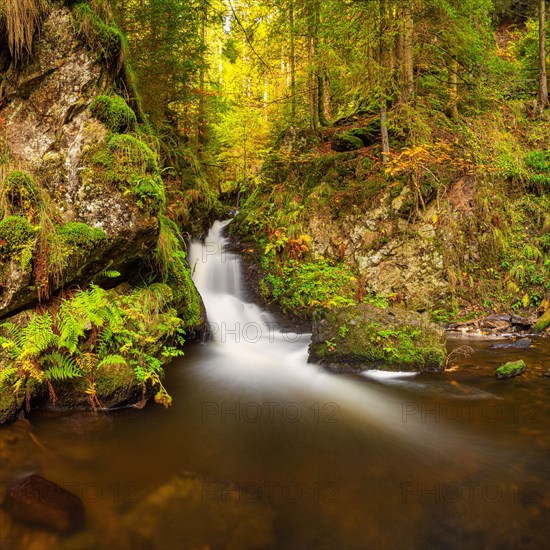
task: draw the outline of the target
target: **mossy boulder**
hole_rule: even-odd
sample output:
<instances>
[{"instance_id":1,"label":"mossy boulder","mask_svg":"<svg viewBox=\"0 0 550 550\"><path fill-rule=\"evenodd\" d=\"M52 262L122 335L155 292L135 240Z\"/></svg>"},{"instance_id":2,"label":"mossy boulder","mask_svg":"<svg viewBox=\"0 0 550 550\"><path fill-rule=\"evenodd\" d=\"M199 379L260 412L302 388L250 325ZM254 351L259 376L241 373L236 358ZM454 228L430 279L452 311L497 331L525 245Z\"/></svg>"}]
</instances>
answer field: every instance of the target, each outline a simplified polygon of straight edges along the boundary
<instances>
[{"instance_id":1,"label":"mossy boulder","mask_svg":"<svg viewBox=\"0 0 550 550\"><path fill-rule=\"evenodd\" d=\"M22 250L32 244L36 236L37 230L31 225L27 219L20 216L9 216L0 222L0 259L4 256L9 256L13 259L15 257L20 257Z\"/></svg>"},{"instance_id":2,"label":"mossy boulder","mask_svg":"<svg viewBox=\"0 0 550 550\"><path fill-rule=\"evenodd\" d=\"M508 362L496 369L496 375L497 379L508 379L520 375L524 373L526 369L526 363L522 360L512 362Z\"/></svg>"},{"instance_id":3,"label":"mossy boulder","mask_svg":"<svg viewBox=\"0 0 550 550\"><path fill-rule=\"evenodd\" d=\"M390 308L384 309L368 304L361 304L344 308L328 310L314 323L312 339L309 350L309 361L320 363L335 371L359 371L373 369L392 371L410 371L415 372L444 370L446 355L446 340L444 331L425 316L415 312Z\"/></svg>"},{"instance_id":4,"label":"mossy boulder","mask_svg":"<svg viewBox=\"0 0 550 550\"><path fill-rule=\"evenodd\" d=\"M121 133L133 129L137 122L136 116L133 110L128 106L126 102L122 97L118 96L99 95L90 105L90 109L93 115L106 125L112 131L116 133Z\"/></svg>"},{"instance_id":5,"label":"mossy boulder","mask_svg":"<svg viewBox=\"0 0 550 550\"><path fill-rule=\"evenodd\" d=\"M377 119L367 126L353 129L348 131L347 134L358 138L361 140L364 146L369 146L375 144L379 139L381 129L380 125L380 121Z\"/></svg>"},{"instance_id":6,"label":"mossy boulder","mask_svg":"<svg viewBox=\"0 0 550 550\"><path fill-rule=\"evenodd\" d=\"M363 141L358 137L348 132L345 133L341 133L335 134L332 140L331 146L334 151L341 152L345 152L354 151L360 149L364 146Z\"/></svg>"},{"instance_id":7,"label":"mossy boulder","mask_svg":"<svg viewBox=\"0 0 550 550\"><path fill-rule=\"evenodd\" d=\"M534 326L534 331L539 333L545 330L549 327L550 327L550 306L537 321Z\"/></svg>"}]
</instances>

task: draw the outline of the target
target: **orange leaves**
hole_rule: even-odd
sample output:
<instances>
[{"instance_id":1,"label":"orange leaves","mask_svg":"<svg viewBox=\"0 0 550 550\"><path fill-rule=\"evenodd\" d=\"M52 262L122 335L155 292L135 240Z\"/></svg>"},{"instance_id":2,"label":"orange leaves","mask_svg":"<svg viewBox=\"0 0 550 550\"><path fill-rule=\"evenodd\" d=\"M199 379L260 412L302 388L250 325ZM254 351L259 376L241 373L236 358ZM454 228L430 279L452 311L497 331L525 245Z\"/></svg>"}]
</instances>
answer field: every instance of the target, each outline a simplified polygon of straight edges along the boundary
<instances>
[{"instance_id":1,"label":"orange leaves","mask_svg":"<svg viewBox=\"0 0 550 550\"><path fill-rule=\"evenodd\" d=\"M404 173L413 172L417 173L420 169L435 165L444 166L451 168L459 168L464 167L464 163L463 159L452 157L452 146L442 140L432 144L421 145L410 148L403 149L400 153L389 161L385 171L387 175L393 176L397 176Z\"/></svg>"}]
</instances>

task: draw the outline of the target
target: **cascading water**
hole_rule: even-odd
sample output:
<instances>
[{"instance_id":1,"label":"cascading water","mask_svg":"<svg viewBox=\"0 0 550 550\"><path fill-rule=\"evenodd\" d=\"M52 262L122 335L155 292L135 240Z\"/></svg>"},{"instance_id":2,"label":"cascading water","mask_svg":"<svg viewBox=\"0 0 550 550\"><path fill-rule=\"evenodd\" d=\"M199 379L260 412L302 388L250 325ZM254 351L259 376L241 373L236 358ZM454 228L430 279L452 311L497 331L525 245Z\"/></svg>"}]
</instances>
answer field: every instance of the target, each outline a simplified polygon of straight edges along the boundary
<instances>
[{"instance_id":1,"label":"cascading water","mask_svg":"<svg viewBox=\"0 0 550 550\"><path fill-rule=\"evenodd\" d=\"M305 394L312 395L324 404L338 402L339 413L360 417L365 424L376 430L384 426L385 430L398 433L412 439L417 444L429 443L436 436L442 441L449 438L444 434L439 434L437 429L411 420L406 424L402 422L402 403L385 392L383 388L361 385L351 378L329 374L316 365L308 364L307 359L310 333L297 334L280 329L272 316L253 303L247 302L242 282L241 257L226 250L228 239L223 235L231 220L215 222L204 241L192 241L189 250L189 259L194 281L204 301L213 342L216 359L209 370L211 376L224 378L228 384L240 385L245 376L247 385L253 384L256 389L263 388L271 392L279 390L289 399L294 397L303 399ZM393 378L396 382L410 378L411 373L385 373L385 379ZM376 377L377 373L373 372L369 375Z\"/></svg>"},{"instance_id":2,"label":"cascading water","mask_svg":"<svg viewBox=\"0 0 550 550\"><path fill-rule=\"evenodd\" d=\"M205 241L191 243L189 255L195 281L206 306L213 338L209 342L186 345L185 355L166 368L165 386L174 399L169 410L150 404L145 410L127 409L108 415L39 413L0 432L0 485L22 474L36 472L80 495L85 501L87 520L86 531L55 545L49 533L8 521L4 507L0 507L0 547L22 550L29 548L202 548L337 549L516 548L546 548L549 537L548 508L549 405L547 397L549 342L541 339L528 350L505 350L506 355L496 355L488 343L478 343L475 355L451 374L386 377L335 375L307 362L308 335L281 331L270 315L248 301L242 283L240 257L225 250L224 232L230 221L216 222ZM506 358L515 359L520 352L529 365L526 374L507 382L496 381L494 371Z\"/></svg>"}]
</instances>

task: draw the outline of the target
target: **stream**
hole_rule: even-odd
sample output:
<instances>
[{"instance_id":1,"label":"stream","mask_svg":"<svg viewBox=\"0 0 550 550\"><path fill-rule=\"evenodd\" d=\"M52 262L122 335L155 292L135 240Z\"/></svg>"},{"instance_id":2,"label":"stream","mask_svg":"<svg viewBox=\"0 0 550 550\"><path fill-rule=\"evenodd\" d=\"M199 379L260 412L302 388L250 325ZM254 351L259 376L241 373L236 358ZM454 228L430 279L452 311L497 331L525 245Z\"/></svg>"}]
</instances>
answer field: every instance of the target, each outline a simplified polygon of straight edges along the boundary
<instances>
[{"instance_id":1,"label":"stream","mask_svg":"<svg viewBox=\"0 0 550 550\"><path fill-rule=\"evenodd\" d=\"M550 339L535 339L530 350L490 349L490 341L449 338L449 350L466 343L475 349L471 356L462 358L458 367L442 374L368 373L337 376L307 362L308 335L282 330L268 313L246 300L239 256L224 250L226 221L215 223L204 243L193 242L188 253L195 280L208 312L212 340L186 346L185 355L168 368L165 384L174 401L169 410L150 403L144 410L126 409L107 414L49 411L32 412L28 419L0 429L1 482L4 489L19 476L36 472L81 496L87 512L86 528L79 533L63 536L18 524L0 507L0 548L137 549L166 550L186 548L393 549L547 548L550 537L550 379L542 375L550 366ZM493 371L504 362L522 357L528 365L524 376L497 382Z\"/></svg>"}]
</instances>

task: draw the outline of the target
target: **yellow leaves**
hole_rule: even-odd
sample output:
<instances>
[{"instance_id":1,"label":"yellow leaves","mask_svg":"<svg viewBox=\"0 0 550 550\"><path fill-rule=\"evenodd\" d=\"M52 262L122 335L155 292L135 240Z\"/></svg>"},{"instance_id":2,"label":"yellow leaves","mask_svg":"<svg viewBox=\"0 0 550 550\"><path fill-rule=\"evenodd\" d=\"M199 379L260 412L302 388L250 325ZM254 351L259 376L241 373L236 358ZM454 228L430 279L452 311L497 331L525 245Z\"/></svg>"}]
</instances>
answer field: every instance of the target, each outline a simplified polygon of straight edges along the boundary
<instances>
[{"instance_id":1,"label":"yellow leaves","mask_svg":"<svg viewBox=\"0 0 550 550\"><path fill-rule=\"evenodd\" d=\"M435 165L461 167L464 163L463 159L455 158L451 155L452 149L450 144L441 140L432 144L419 145L411 148L405 148L395 157L389 161L385 171L387 175L396 176L406 172L417 171L421 168Z\"/></svg>"}]
</instances>

